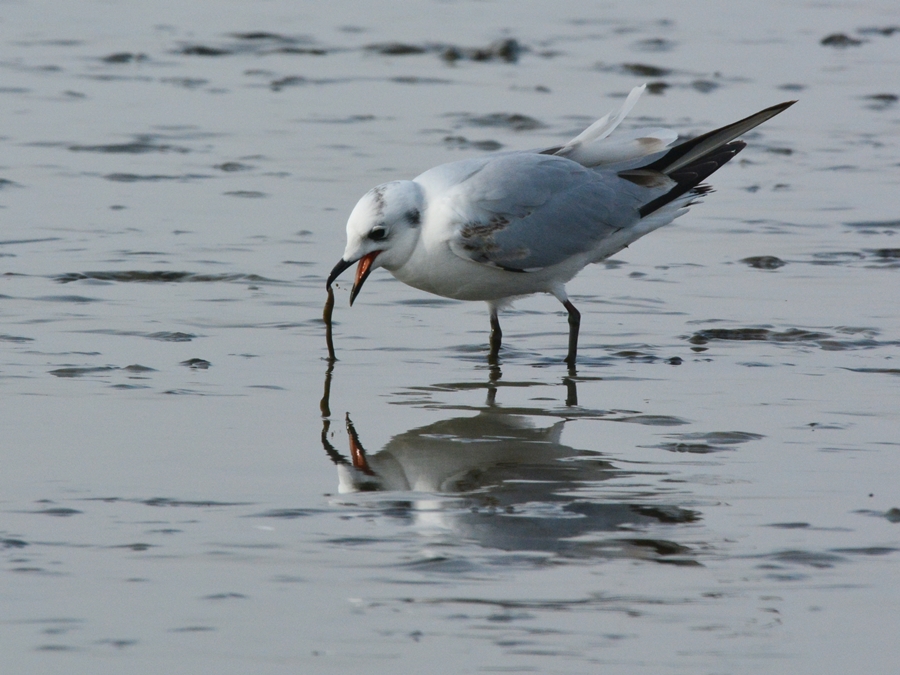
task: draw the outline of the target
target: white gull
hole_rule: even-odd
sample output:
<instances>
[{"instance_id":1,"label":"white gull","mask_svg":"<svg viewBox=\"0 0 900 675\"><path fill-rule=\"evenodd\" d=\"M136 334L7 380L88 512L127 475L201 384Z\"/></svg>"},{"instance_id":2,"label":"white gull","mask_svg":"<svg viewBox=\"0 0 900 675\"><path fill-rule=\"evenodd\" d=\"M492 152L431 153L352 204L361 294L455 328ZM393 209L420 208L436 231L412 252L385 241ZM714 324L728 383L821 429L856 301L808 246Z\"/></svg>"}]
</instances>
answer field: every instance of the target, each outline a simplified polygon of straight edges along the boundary
<instances>
[{"instance_id":1,"label":"white gull","mask_svg":"<svg viewBox=\"0 0 900 675\"><path fill-rule=\"evenodd\" d=\"M344 254L327 279L327 289L345 269L359 262L350 297L351 306L370 272L382 266L407 285L447 298L486 301L490 307L490 360L495 363L502 343L497 310L515 297L542 292L553 294L566 308L570 330L566 363L575 366L580 314L567 297L564 285L588 264L603 261L646 234L672 222L712 188L701 183L747 145L735 139L789 107L794 101L778 104L739 121L670 147L678 135L668 129L636 129L611 140L607 138L632 108L646 86L633 89L618 113L600 119L565 145L542 150L505 152L439 165L410 180L395 181L376 186L360 199L347 222L347 243Z\"/></svg>"}]
</instances>

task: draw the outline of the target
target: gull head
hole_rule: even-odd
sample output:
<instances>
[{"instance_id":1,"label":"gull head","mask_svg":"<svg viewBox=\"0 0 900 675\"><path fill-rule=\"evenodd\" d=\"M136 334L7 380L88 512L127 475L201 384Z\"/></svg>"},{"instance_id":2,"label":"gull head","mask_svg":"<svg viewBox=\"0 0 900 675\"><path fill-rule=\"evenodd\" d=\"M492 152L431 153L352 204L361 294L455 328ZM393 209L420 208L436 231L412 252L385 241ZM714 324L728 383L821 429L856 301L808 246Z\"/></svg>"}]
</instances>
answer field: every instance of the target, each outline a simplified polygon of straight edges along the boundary
<instances>
[{"instance_id":1,"label":"gull head","mask_svg":"<svg viewBox=\"0 0 900 675\"><path fill-rule=\"evenodd\" d=\"M325 287L330 288L332 283L344 270L359 262L350 297L351 306L364 282L373 269L384 267L390 270L399 268L409 259L416 245L423 216L424 200L421 187L413 181L395 181L377 186L364 195L351 212L347 225L347 243L344 254L329 276Z\"/></svg>"}]
</instances>

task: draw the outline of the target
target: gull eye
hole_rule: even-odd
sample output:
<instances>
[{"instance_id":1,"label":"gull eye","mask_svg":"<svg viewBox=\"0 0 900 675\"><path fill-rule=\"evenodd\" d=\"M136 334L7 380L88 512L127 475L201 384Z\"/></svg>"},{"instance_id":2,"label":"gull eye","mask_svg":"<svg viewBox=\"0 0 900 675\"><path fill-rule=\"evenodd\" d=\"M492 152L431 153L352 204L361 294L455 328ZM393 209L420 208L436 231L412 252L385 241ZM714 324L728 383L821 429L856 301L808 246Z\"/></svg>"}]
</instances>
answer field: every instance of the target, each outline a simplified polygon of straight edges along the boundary
<instances>
[{"instance_id":1,"label":"gull eye","mask_svg":"<svg viewBox=\"0 0 900 675\"><path fill-rule=\"evenodd\" d=\"M387 233L384 227L375 227L368 233L367 237L371 240L376 241L381 241L387 237Z\"/></svg>"}]
</instances>

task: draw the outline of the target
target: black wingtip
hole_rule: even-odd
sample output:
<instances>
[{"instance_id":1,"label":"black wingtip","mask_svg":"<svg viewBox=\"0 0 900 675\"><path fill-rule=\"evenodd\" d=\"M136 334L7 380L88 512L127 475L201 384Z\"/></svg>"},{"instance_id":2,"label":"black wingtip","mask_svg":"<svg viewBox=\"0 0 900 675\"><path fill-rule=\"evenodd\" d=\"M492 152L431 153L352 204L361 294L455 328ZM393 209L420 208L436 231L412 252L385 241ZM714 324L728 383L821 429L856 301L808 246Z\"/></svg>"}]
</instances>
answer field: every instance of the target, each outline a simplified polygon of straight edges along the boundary
<instances>
[{"instance_id":1,"label":"black wingtip","mask_svg":"<svg viewBox=\"0 0 900 675\"><path fill-rule=\"evenodd\" d=\"M644 172L660 172L676 182L675 186L665 194L649 202L639 209L640 215L644 217L698 186L705 179L746 147L746 143L736 139L795 104L798 100L790 100L771 106L733 123L698 136L674 147L657 160L638 168Z\"/></svg>"},{"instance_id":2,"label":"black wingtip","mask_svg":"<svg viewBox=\"0 0 900 675\"><path fill-rule=\"evenodd\" d=\"M697 189L704 180L744 149L747 144L743 141L733 141L718 148L714 151L669 174L669 178L676 181L676 185L666 193L642 206L639 210L640 216L643 218L688 192ZM709 193L710 188L705 185L703 191L697 194Z\"/></svg>"}]
</instances>

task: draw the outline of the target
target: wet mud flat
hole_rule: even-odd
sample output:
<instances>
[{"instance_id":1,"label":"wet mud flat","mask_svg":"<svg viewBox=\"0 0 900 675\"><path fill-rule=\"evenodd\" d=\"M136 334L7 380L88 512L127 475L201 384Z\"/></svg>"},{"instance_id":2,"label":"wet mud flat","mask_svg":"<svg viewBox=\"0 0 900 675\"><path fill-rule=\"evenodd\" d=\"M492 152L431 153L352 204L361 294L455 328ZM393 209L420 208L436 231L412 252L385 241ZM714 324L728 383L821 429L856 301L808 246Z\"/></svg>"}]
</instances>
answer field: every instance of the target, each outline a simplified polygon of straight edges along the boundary
<instances>
[{"instance_id":1,"label":"wet mud flat","mask_svg":"<svg viewBox=\"0 0 900 675\"><path fill-rule=\"evenodd\" d=\"M3 672L140 673L336 672L892 673L895 665L900 505L898 466L898 138L897 40L893 8L757 5L710 14L705 5L555 3L547 7L409 2L364 15L348 3L312 10L285 4L221 3L214 11L181 4L4 6L0 82L4 124L0 137L0 668ZM712 178L716 191L676 222L578 277L568 289L582 316L578 367L565 366L566 317L552 297L525 299L503 314L504 347L490 364L485 308L428 296L376 272L350 310L348 282L335 284L332 338L338 360L329 362L322 311L327 273L343 249L343 223L359 195L379 183L482 152L550 146L573 136L645 80L649 89L628 124L672 127L686 137L790 97L801 102L748 137L748 149Z\"/></svg>"}]
</instances>

